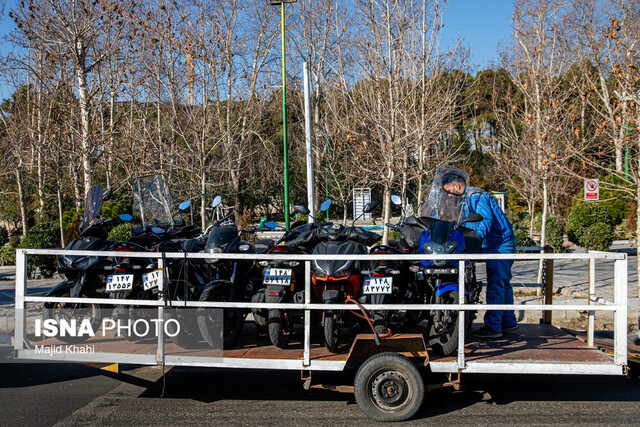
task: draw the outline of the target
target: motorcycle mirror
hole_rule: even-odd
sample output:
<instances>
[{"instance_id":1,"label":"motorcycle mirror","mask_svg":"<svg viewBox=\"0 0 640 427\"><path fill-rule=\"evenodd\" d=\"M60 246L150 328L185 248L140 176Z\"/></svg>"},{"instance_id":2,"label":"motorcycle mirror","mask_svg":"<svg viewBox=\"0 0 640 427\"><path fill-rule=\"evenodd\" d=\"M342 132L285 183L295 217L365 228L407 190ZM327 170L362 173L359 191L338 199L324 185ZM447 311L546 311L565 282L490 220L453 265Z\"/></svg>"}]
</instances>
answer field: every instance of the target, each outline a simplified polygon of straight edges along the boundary
<instances>
[{"instance_id":1,"label":"motorcycle mirror","mask_svg":"<svg viewBox=\"0 0 640 427\"><path fill-rule=\"evenodd\" d=\"M128 214L119 214L118 216L120 220L128 222L132 220L132 215Z\"/></svg>"},{"instance_id":2,"label":"motorcycle mirror","mask_svg":"<svg viewBox=\"0 0 640 427\"><path fill-rule=\"evenodd\" d=\"M363 213L371 213L374 209L378 207L379 203L377 201L373 201L366 204L363 209Z\"/></svg>"},{"instance_id":3,"label":"motorcycle mirror","mask_svg":"<svg viewBox=\"0 0 640 427\"><path fill-rule=\"evenodd\" d=\"M278 227L278 225L277 223L272 221L268 221L263 224L264 226L270 229L274 229Z\"/></svg>"},{"instance_id":4,"label":"motorcycle mirror","mask_svg":"<svg viewBox=\"0 0 640 427\"><path fill-rule=\"evenodd\" d=\"M303 215L308 215L310 214L310 210L306 206L302 205L295 205L294 208L295 211Z\"/></svg>"},{"instance_id":5,"label":"motorcycle mirror","mask_svg":"<svg viewBox=\"0 0 640 427\"><path fill-rule=\"evenodd\" d=\"M156 234L161 234L165 233L165 230L163 228L157 227L152 227L152 232Z\"/></svg>"},{"instance_id":6,"label":"motorcycle mirror","mask_svg":"<svg viewBox=\"0 0 640 427\"><path fill-rule=\"evenodd\" d=\"M221 202L221 197L218 195L213 199L211 207L214 208L218 206Z\"/></svg>"},{"instance_id":7,"label":"motorcycle mirror","mask_svg":"<svg viewBox=\"0 0 640 427\"><path fill-rule=\"evenodd\" d=\"M391 198L392 203L396 205L400 205L401 203L401 199L400 197L396 195L392 195Z\"/></svg>"},{"instance_id":8,"label":"motorcycle mirror","mask_svg":"<svg viewBox=\"0 0 640 427\"><path fill-rule=\"evenodd\" d=\"M190 200L187 200L179 204L178 209L181 211L183 211L189 208L191 204Z\"/></svg>"},{"instance_id":9,"label":"motorcycle mirror","mask_svg":"<svg viewBox=\"0 0 640 427\"><path fill-rule=\"evenodd\" d=\"M320 207L321 211L327 211L329 208L331 204L331 201L328 199L322 203Z\"/></svg>"},{"instance_id":10,"label":"motorcycle mirror","mask_svg":"<svg viewBox=\"0 0 640 427\"><path fill-rule=\"evenodd\" d=\"M112 195L112 188L108 188L104 193L101 199L103 203L104 202L110 200Z\"/></svg>"}]
</instances>

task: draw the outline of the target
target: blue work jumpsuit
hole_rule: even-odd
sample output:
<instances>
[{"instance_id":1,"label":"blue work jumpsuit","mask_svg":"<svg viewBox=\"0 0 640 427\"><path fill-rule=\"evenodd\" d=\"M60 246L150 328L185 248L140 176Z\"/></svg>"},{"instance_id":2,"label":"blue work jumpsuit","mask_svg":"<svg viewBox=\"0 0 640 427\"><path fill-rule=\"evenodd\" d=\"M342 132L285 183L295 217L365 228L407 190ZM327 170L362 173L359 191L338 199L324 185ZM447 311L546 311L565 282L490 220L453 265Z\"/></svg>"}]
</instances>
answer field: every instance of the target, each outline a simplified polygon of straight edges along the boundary
<instances>
[{"instance_id":1,"label":"blue work jumpsuit","mask_svg":"<svg viewBox=\"0 0 640 427\"><path fill-rule=\"evenodd\" d=\"M493 197L484 190L473 187L467 187L464 200L464 219L473 211L483 216L484 220L473 223L466 223L465 226L474 230L483 240L483 253L515 253L515 238L511 224ZM510 281L512 277L511 270L514 260L486 260L487 279L486 296L486 304L514 304L513 290ZM517 321L513 310L488 310L485 315L484 320L485 325L496 332L502 332L502 328L515 326Z\"/></svg>"}]
</instances>

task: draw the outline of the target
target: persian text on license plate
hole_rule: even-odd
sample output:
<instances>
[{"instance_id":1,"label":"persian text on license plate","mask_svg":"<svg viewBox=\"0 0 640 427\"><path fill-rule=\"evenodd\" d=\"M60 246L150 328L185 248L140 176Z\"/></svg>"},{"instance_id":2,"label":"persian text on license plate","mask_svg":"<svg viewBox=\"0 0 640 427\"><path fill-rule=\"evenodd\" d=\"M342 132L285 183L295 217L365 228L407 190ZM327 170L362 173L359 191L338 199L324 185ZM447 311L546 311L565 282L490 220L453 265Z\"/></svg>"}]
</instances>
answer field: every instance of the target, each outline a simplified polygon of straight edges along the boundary
<instances>
[{"instance_id":1,"label":"persian text on license plate","mask_svg":"<svg viewBox=\"0 0 640 427\"><path fill-rule=\"evenodd\" d=\"M162 271L157 270L149 273L143 274L142 279L143 287L144 291L152 289L157 288L162 280L163 276L162 275Z\"/></svg>"},{"instance_id":2,"label":"persian text on license plate","mask_svg":"<svg viewBox=\"0 0 640 427\"><path fill-rule=\"evenodd\" d=\"M266 268L263 279L263 284L268 285L282 285L286 286L290 285L291 281L292 271L291 269L271 268Z\"/></svg>"},{"instance_id":3,"label":"persian text on license plate","mask_svg":"<svg viewBox=\"0 0 640 427\"><path fill-rule=\"evenodd\" d=\"M363 289L363 294L392 294L392 288L393 277L371 277L369 278L365 278Z\"/></svg>"},{"instance_id":4,"label":"persian text on license plate","mask_svg":"<svg viewBox=\"0 0 640 427\"><path fill-rule=\"evenodd\" d=\"M133 282L134 276L131 274L123 274L119 275L111 275L107 277L106 292L114 292L131 290L133 286Z\"/></svg>"}]
</instances>

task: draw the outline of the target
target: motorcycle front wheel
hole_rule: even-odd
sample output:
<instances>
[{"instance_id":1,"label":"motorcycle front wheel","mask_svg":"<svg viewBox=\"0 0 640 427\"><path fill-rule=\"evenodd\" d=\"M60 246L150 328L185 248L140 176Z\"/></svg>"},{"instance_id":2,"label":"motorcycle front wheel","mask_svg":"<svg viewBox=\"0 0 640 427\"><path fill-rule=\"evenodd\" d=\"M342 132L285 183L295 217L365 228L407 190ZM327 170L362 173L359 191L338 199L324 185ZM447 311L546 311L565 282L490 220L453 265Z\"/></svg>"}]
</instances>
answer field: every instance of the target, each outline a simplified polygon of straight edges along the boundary
<instances>
[{"instance_id":1,"label":"motorcycle front wheel","mask_svg":"<svg viewBox=\"0 0 640 427\"><path fill-rule=\"evenodd\" d=\"M458 320L459 318L457 310L439 310L433 312L429 322L429 331L428 342L434 352L446 356L454 354L458 348ZM442 294L441 299L443 304L457 304L459 300L458 292L454 291L449 291Z\"/></svg>"},{"instance_id":2,"label":"motorcycle front wheel","mask_svg":"<svg viewBox=\"0 0 640 427\"><path fill-rule=\"evenodd\" d=\"M222 342L224 348L229 348L237 344L241 336L244 322L244 316L241 309L233 308L228 308L224 309L218 308L199 307L197 310L197 319L199 328L203 338L211 347L216 348L220 347L219 343ZM199 300L202 301L229 301L230 299L225 288L211 288L204 291Z\"/></svg>"},{"instance_id":3,"label":"motorcycle front wheel","mask_svg":"<svg viewBox=\"0 0 640 427\"><path fill-rule=\"evenodd\" d=\"M285 348L288 342L286 334L286 318L284 310L274 309L268 311L268 326L269 336L271 341L273 345L279 348Z\"/></svg>"},{"instance_id":4,"label":"motorcycle front wheel","mask_svg":"<svg viewBox=\"0 0 640 427\"><path fill-rule=\"evenodd\" d=\"M68 303L49 302L44 303L42 315L43 320L54 319L59 325L61 321L69 322L75 319L78 326L84 322L84 319L89 319L91 327L94 332L98 330L102 317L102 307L98 304L82 304ZM64 336L58 335L57 338L66 343L78 343L84 341L87 337L83 335L77 336ZM71 297L71 289L61 289L47 296L56 297ZM83 292L79 297L86 298L91 297Z\"/></svg>"},{"instance_id":5,"label":"motorcycle front wheel","mask_svg":"<svg viewBox=\"0 0 640 427\"><path fill-rule=\"evenodd\" d=\"M328 310L324 312L324 317L323 321L324 329L324 340L326 349L330 352L334 353L338 352L337 351L339 340L339 329L338 314L332 311Z\"/></svg>"}]
</instances>

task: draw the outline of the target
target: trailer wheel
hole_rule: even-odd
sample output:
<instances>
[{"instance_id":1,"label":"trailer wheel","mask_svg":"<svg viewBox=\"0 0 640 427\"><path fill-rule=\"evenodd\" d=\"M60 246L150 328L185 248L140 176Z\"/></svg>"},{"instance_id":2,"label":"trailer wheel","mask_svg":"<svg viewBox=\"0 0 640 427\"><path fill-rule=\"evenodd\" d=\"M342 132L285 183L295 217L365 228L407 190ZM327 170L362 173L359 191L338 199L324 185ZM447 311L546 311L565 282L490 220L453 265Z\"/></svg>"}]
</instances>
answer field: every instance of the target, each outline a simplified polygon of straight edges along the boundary
<instances>
[{"instance_id":1,"label":"trailer wheel","mask_svg":"<svg viewBox=\"0 0 640 427\"><path fill-rule=\"evenodd\" d=\"M369 417L375 420L384 422L393 421L404 421L415 415L421 407L424 399L424 383L418 370L407 358L397 354L388 352L378 354L367 359L358 370L354 382L354 388L355 398L361 410Z\"/></svg>"}]
</instances>

